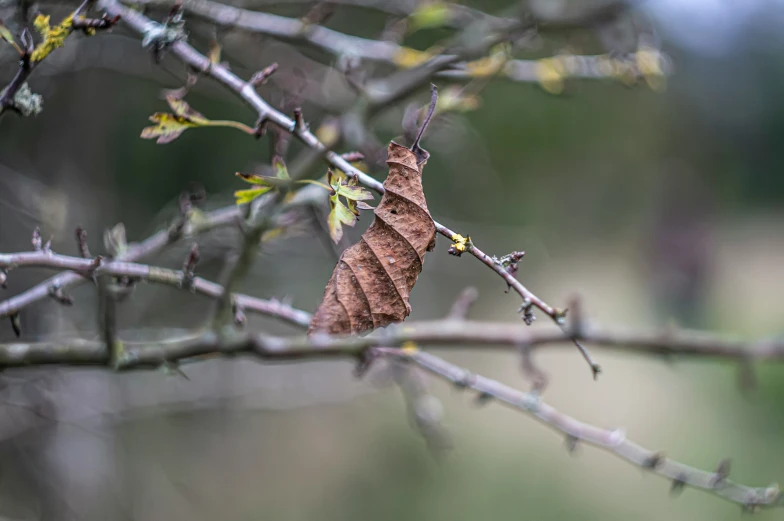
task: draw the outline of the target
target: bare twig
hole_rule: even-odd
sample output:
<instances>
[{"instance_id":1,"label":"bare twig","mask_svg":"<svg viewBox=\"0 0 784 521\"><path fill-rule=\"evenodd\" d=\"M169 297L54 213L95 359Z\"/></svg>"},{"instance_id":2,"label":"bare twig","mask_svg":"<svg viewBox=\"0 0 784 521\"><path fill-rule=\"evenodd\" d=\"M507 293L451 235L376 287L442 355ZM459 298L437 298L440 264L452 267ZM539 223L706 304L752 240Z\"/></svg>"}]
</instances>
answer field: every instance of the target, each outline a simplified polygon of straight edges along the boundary
<instances>
[{"instance_id":1,"label":"bare twig","mask_svg":"<svg viewBox=\"0 0 784 521\"><path fill-rule=\"evenodd\" d=\"M84 259L40 251L8 254L0 254L0 268L43 267L70 271L74 273L64 273L48 280L53 281L46 285L47 290L46 295L57 298L72 279L87 281L81 275L88 273L95 276L105 275L143 280L166 285L176 288L186 287L191 291L216 299L222 298L225 289L220 285L192 275L190 286L182 284L187 278L186 272L116 260L107 260L96 266L94 259ZM307 327L310 320L310 314L274 300L265 300L241 294L234 294L234 301L245 311L272 316L301 327ZM27 297L20 298L23 294L0 303L0 311L4 315L10 315L39 298L28 290ZM189 254L186 264L191 260ZM54 294L51 288L57 288Z\"/></svg>"},{"instance_id":2,"label":"bare twig","mask_svg":"<svg viewBox=\"0 0 784 521\"><path fill-rule=\"evenodd\" d=\"M114 261L131 262L153 254L174 243L183 235L188 236L194 236L221 227L233 225L240 214L237 206L225 207L206 214L196 223L182 221L179 233L173 234L168 230L161 230L140 243L128 246L128 249ZM0 302L0 317L11 316L17 313L25 307L48 297L49 288L55 284L64 289L90 281L80 274L74 273L62 273L45 281L15 296Z\"/></svg>"}]
</instances>

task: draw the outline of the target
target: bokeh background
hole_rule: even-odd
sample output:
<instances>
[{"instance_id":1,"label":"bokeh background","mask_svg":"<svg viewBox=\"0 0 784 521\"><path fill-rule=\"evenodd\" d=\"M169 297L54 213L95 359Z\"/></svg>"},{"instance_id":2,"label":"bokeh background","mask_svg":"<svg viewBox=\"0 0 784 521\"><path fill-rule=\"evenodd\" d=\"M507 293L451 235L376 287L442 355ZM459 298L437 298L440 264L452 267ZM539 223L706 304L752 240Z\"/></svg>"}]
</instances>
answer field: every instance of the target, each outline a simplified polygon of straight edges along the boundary
<instances>
[{"instance_id":1,"label":"bokeh background","mask_svg":"<svg viewBox=\"0 0 784 521\"><path fill-rule=\"evenodd\" d=\"M185 366L189 380L159 372L126 374L55 368L4 371L0 377L0 517L5 519L442 520L738 519L740 507L689 489L676 499L669 496L669 483L589 446L569 455L562 437L522 415L493 404L477 409L471 396L432 380L428 388L440 400L452 450L431 450L413 427L400 392L383 370L357 381L348 362L264 365L248 360L218 360ZM781 3L745 0L648 0L634 15L648 17L674 67L664 92L614 81L570 81L561 96L548 95L539 85L497 80L482 88L478 110L438 119L426 139L431 155L423 180L433 217L471 237L487 252L527 251L518 276L533 291L556 306L579 294L590 319L605 325L650 329L679 325L752 338L778 337L784 330L779 306L784 282L784 180L779 142L784 128ZM32 229L39 225L57 252L77 254L72 230L83 224L95 253L104 229L122 221L132 242L163 228L176 214L177 196L194 182L206 188L208 209L232 204L232 191L243 188L233 172L255 170L270 161L268 140L255 141L230 129L195 129L165 147L138 137L150 114L166 109L160 89L180 87L185 70L170 57L157 66L135 36L121 27L93 38L73 37L32 76L31 87L45 97L44 113L27 119L6 114L0 122L0 250L8 252L29 250ZM732 478L760 487L784 478L784 374L776 364L756 367L757 387L741 391L734 364L613 353L592 348L605 371L596 383L575 349L557 346L536 352L536 360L551 378L544 399L570 415L605 427L623 427L634 441L708 470L724 457L733 457ZM189 21L192 42L202 50L215 34L235 72L245 77L276 60L281 69L260 92L279 108L299 104L314 126L350 107L351 94L330 56L274 39L222 30ZM335 252L310 224L299 233L267 244L241 290L262 297L288 297L295 306L312 312L334 265ZM516 322L519 299L471 256L451 257L441 236L412 295L413 320L443 317L460 290L472 284L480 290L473 318ZM212 302L167 288L142 284L118 309L124 338L169 334L201 326L212 311ZM97 336L95 289L85 286L72 291L77 304L70 309L47 300L23 310L24 337ZM444 358L523 389L528 387L516 353L444 351ZM206 79L186 99L208 117L253 123L253 116L239 101ZM376 38L391 16L374 8L341 6L326 25L351 34ZM218 280L238 242L237 231L223 229L200 239L202 276ZM566 48L579 53L604 52L595 33L579 32L545 39L521 57L539 58ZM370 125L381 143L400 135L405 103L381 112ZM15 270L4 296L14 295L51 274L42 270ZM445 28L412 34L404 43L421 50L449 34ZM242 6L297 17L305 6L247 1ZM190 244L187 240L149 261L178 268ZM599 2L542 0L532 7L566 13ZM298 332L274 321L252 316L247 327L290 335ZM10 81L16 66L11 52L0 54L0 80ZM506 9L510 2L484 1L471 4L490 13ZM0 341L14 340L9 326L0 329ZM369 220L364 218L347 242L355 241ZM44 3L37 8L60 14L61 7ZM428 97L424 87L412 100L421 105ZM371 174L383 180L384 169L373 167ZM531 327L554 328L542 318Z\"/></svg>"}]
</instances>

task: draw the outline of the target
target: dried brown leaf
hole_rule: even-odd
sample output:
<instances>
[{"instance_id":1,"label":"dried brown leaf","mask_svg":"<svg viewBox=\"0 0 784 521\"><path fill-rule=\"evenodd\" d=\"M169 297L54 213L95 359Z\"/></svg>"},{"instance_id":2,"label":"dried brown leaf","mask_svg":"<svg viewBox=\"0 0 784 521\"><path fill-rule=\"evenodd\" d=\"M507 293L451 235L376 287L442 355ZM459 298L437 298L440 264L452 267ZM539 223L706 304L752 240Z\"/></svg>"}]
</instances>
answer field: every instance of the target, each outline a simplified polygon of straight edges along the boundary
<instances>
[{"instance_id":1,"label":"dried brown leaf","mask_svg":"<svg viewBox=\"0 0 784 521\"><path fill-rule=\"evenodd\" d=\"M427 208L421 181L423 162L418 164L417 155L411 150L393 142L388 149L389 175L384 183L385 193L381 201L374 211L374 221L358 243L344 251L326 287L323 299L310 325L309 334L318 331L334 334L360 333L404 320L410 313L409 295L422 269L425 253L432 250L435 244L435 226Z\"/></svg>"}]
</instances>

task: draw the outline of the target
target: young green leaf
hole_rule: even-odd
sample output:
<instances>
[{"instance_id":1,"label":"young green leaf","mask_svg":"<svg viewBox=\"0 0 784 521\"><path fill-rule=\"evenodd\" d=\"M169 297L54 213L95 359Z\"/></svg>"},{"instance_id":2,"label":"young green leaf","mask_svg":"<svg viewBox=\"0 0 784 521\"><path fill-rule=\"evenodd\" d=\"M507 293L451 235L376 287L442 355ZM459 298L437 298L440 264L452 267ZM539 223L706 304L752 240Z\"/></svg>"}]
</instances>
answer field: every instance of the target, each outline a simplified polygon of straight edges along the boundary
<instances>
[{"instance_id":1,"label":"young green leaf","mask_svg":"<svg viewBox=\"0 0 784 521\"><path fill-rule=\"evenodd\" d=\"M357 177L349 178L341 171L334 172L329 168L327 177L332 193L330 197L331 211L328 220L330 233L336 244L342 236L342 230L341 223L353 227L356 222L356 217L360 215L360 209L366 209L368 205L362 203L362 208L359 207L360 202L373 199L372 193L364 188L357 186L358 182ZM340 197L345 198L346 204L341 203ZM350 214L350 220L345 214Z\"/></svg>"},{"instance_id":2,"label":"young green leaf","mask_svg":"<svg viewBox=\"0 0 784 521\"><path fill-rule=\"evenodd\" d=\"M234 192L234 197L235 195L237 205L249 203L258 197L270 191L272 187L266 187L256 188L240 190Z\"/></svg>"},{"instance_id":3,"label":"young green leaf","mask_svg":"<svg viewBox=\"0 0 784 521\"><path fill-rule=\"evenodd\" d=\"M330 235L335 243L339 242L343 235L342 224L352 227L356 224L356 217L339 199L337 194L330 197L330 204L331 210L328 218L328 222Z\"/></svg>"},{"instance_id":4,"label":"young green leaf","mask_svg":"<svg viewBox=\"0 0 784 521\"><path fill-rule=\"evenodd\" d=\"M280 156L276 155L272 161L275 172L278 179L282 179L289 180L290 178L287 168L284 161Z\"/></svg>"},{"instance_id":5,"label":"young green leaf","mask_svg":"<svg viewBox=\"0 0 784 521\"><path fill-rule=\"evenodd\" d=\"M279 156L273 157L273 168L275 172L275 177L252 174L246 174L238 172L235 175L248 183L259 186L257 188L235 191L236 205L247 203L260 196L274 189L290 186L292 182L289 175L284 160Z\"/></svg>"},{"instance_id":6,"label":"young green leaf","mask_svg":"<svg viewBox=\"0 0 784 521\"><path fill-rule=\"evenodd\" d=\"M119 223L111 229L104 230L104 246L108 253L114 258L121 256L127 249L126 231L123 223Z\"/></svg>"},{"instance_id":7,"label":"young green leaf","mask_svg":"<svg viewBox=\"0 0 784 521\"><path fill-rule=\"evenodd\" d=\"M166 144L178 138L186 129L199 126L185 119L169 113L163 113L159 112L152 115L149 120L157 125L144 128L141 134L141 138L146 139L152 139L157 138L157 144Z\"/></svg>"},{"instance_id":8,"label":"young green leaf","mask_svg":"<svg viewBox=\"0 0 784 521\"><path fill-rule=\"evenodd\" d=\"M148 119L157 125L144 128L141 134L142 139L152 139L157 138L157 144L164 144L177 139L187 128L211 126L222 126L235 128L253 136L254 130L240 122L220 120L210 120L197 111L191 108L189 104L175 95L170 95L165 99L174 113L155 113Z\"/></svg>"},{"instance_id":9,"label":"young green leaf","mask_svg":"<svg viewBox=\"0 0 784 521\"><path fill-rule=\"evenodd\" d=\"M15 41L12 33L4 23L2 19L0 19L0 40L4 40L16 48L17 52L21 54L21 50Z\"/></svg>"},{"instance_id":10,"label":"young green leaf","mask_svg":"<svg viewBox=\"0 0 784 521\"><path fill-rule=\"evenodd\" d=\"M220 62L222 48L220 44L215 40L211 40L209 50L208 56L210 63L217 66Z\"/></svg>"}]
</instances>

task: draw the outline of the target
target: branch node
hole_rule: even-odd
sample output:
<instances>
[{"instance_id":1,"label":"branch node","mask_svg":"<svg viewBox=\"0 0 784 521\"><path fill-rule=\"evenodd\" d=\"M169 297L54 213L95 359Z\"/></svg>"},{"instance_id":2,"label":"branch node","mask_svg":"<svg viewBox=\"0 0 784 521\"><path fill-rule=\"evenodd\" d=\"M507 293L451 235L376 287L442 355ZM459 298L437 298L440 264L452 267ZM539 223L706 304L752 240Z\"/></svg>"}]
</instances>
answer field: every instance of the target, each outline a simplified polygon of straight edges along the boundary
<instances>
[{"instance_id":1,"label":"branch node","mask_svg":"<svg viewBox=\"0 0 784 521\"><path fill-rule=\"evenodd\" d=\"M608 433L607 440L607 445L613 447L620 445L627 440L625 429L621 428L616 428Z\"/></svg>"},{"instance_id":2,"label":"branch node","mask_svg":"<svg viewBox=\"0 0 784 521\"><path fill-rule=\"evenodd\" d=\"M40 231L40 227L36 226L33 232L31 241L34 251L42 251L42 239Z\"/></svg>"},{"instance_id":3,"label":"branch node","mask_svg":"<svg viewBox=\"0 0 784 521\"><path fill-rule=\"evenodd\" d=\"M580 438L572 434L567 434L564 441L566 449L569 454L574 455L579 447Z\"/></svg>"},{"instance_id":4,"label":"branch node","mask_svg":"<svg viewBox=\"0 0 784 521\"><path fill-rule=\"evenodd\" d=\"M482 406L487 404L495 398L492 394L488 392L483 391L478 393L473 403L477 406Z\"/></svg>"},{"instance_id":5,"label":"branch node","mask_svg":"<svg viewBox=\"0 0 784 521\"><path fill-rule=\"evenodd\" d=\"M194 272L196 266L200 259L198 244L194 243L184 262L182 271L183 273L182 278L180 283L182 288L187 289L192 289L195 277Z\"/></svg>"},{"instance_id":6,"label":"branch node","mask_svg":"<svg viewBox=\"0 0 784 521\"><path fill-rule=\"evenodd\" d=\"M729 475L731 468L731 459L727 458L721 460L718 465L711 480L711 486L714 488L719 488L724 485L725 482Z\"/></svg>"},{"instance_id":7,"label":"branch node","mask_svg":"<svg viewBox=\"0 0 784 521\"><path fill-rule=\"evenodd\" d=\"M674 496L678 495L682 492L685 487L687 483L688 477L685 473L680 473L672 482L670 490L670 494Z\"/></svg>"},{"instance_id":8,"label":"branch node","mask_svg":"<svg viewBox=\"0 0 784 521\"><path fill-rule=\"evenodd\" d=\"M524 251L514 251L496 260L497 263L501 264L512 277L516 277L520 260L524 257L525 253ZM511 285L507 282L507 288L504 293L508 293L511 289Z\"/></svg>"},{"instance_id":9,"label":"branch node","mask_svg":"<svg viewBox=\"0 0 784 521\"><path fill-rule=\"evenodd\" d=\"M655 470L663 463L666 458L664 451L659 451L649 456L642 464L642 468L649 470Z\"/></svg>"},{"instance_id":10,"label":"branch node","mask_svg":"<svg viewBox=\"0 0 784 521\"><path fill-rule=\"evenodd\" d=\"M266 135L269 121L266 115L262 114L257 120L254 126L254 136L258 139Z\"/></svg>"},{"instance_id":11,"label":"branch node","mask_svg":"<svg viewBox=\"0 0 784 521\"><path fill-rule=\"evenodd\" d=\"M301 108L297 106L293 111L295 123L295 132L307 132L307 124L305 123L303 113Z\"/></svg>"},{"instance_id":12,"label":"branch node","mask_svg":"<svg viewBox=\"0 0 784 521\"><path fill-rule=\"evenodd\" d=\"M467 251L469 251L472 246L471 240L470 236L463 237L462 235L456 233L451 236L453 243L448 250L449 254L459 257Z\"/></svg>"},{"instance_id":13,"label":"branch node","mask_svg":"<svg viewBox=\"0 0 784 521\"><path fill-rule=\"evenodd\" d=\"M530 392L522 394L518 405L525 410L532 412L536 412L541 402L541 398L539 393L534 390Z\"/></svg>"},{"instance_id":14,"label":"branch node","mask_svg":"<svg viewBox=\"0 0 784 521\"><path fill-rule=\"evenodd\" d=\"M526 297L523 301L520 307L517 312L521 313L521 317L525 324L529 326L537 319L533 312L533 303L530 299Z\"/></svg>"},{"instance_id":15,"label":"branch node","mask_svg":"<svg viewBox=\"0 0 784 521\"><path fill-rule=\"evenodd\" d=\"M476 382L476 376L471 371L465 370L463 374L459 377L454 380L453 382L456 388L460 390L464 390L472 387Z\"/></svg>"},{"instance_id":16,"label":"branch node","mask_svg":"<svg viewBox=\"0 0 784 521\"><path fill-rule=\"evenodd\" d=\"M247 318L241 306L237 304L236 299L233 302L233 308L232 306L233 314L233 320L235 325L240 328L244 327L247 321Z\"/></svg>"},{"instance_id":17,"label":"branch node","mask_svg":"<svg viewBox=\"0 0 784 521\"><path fill-rule=\"evenodd\" d=\"M92 257L89 250L87 242L87 234L86 230L81 227L83 226L77 226L75 233L78 249L81 257L87 259Z\"/></svg>"},{"instance_id":18,"label":"branch node","mask_svg":"<svg viewBox=\"0 0 784 521\"><path fill-rule=\"evenodd\" d=\"M62 287L58 284L54 284L48 288L48 293L50 297L60 304L67 306L72 306L74 302L73 298L65 293Z\"/></svg>"}]
</instances>

